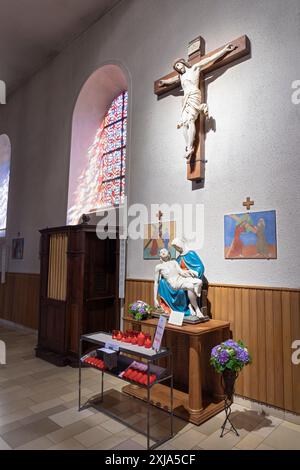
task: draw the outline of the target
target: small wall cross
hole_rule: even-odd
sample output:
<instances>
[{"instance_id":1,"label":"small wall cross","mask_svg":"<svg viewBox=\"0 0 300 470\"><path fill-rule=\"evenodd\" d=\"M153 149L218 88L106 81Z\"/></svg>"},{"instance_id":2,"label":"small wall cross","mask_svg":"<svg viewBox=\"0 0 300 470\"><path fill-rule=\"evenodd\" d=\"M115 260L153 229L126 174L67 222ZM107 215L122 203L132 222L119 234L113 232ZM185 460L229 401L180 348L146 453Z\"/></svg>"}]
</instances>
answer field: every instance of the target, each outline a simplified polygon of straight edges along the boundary
<instances>
[{"instance_id":1,"label":"small wall cross","mask_svg":"<svg viewBox=\"0 0 300 470\"><path fill-rule=\"evenodd\" d=\"M249 196L248 198L247 196L246 201L243 202L243 206L244 206L248 209L246 210L250 210L251 206L254 205L254 200L253 202Z\"/></svg>"},{"instance_id":2,"label":"small wall cross","mask_svg":"<svg viewBox=\"0 0 300 470\"><path fill-rule=\"evenodd\" d=\"M158 217L159 223L161 221L163 214L160 210L159 211L156 215L157 219Z\"/></svg>"},{"instance_id":3,"label":"small wall cross","mask_svg":"<svg viewBox=\"0 0 300 470\"><path fill-rule=\"evenodd\" d=\"M159 238L163 239L162 238L162 220L163 214L160 209L159 212L155 215L158 217L159 229Z\"/></svg>"}]
</instances>

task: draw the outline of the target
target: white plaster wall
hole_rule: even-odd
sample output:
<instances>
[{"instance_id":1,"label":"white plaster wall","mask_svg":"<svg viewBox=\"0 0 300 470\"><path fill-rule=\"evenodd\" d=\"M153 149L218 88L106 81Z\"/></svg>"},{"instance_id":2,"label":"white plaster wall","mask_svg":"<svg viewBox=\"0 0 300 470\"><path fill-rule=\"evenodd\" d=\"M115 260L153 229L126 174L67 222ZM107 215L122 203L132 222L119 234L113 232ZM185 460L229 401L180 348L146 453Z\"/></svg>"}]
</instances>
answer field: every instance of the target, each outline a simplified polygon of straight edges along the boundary
<instances>
[{"instance_id":1,"label":"white plaster wall","mask_svg":"<svg viewBox=\"0 0 300 470\"><path fill-rule=\"evenodd\" d=\"M72 113L80 88L89 75L102 64L110 61L122 63L132 77L130 103L131 126L130 151L130 202L155 203L203 203L205 208L204 244L201 252L209 282L300 287L300 270L298 241L300 230L299 158L300 136L300 107L291 103L291 82L300 78L299 55L300 23L300 0L185 0L125 0L97 23L28 83L14 94L0 111L0 133L8 133L12 143L12 160L8 226L9 236L14 237L19 230L25 238L25 260L10 262L10 271L38 272L38 228L64 224L67 210L68 176ZM186 55L186 43L200 33L205 39L208 51L244 34L249 36L252 46L252 58L227 70L207 88L211 115L215 118L217 131L208 133L206 144L207 169L204 189L192 190L192 184L185 179L185 164L182 158L182 136L175 126L180 112L180 97L170 96L158 101L153 93L153 80L168 72L174 58ZM255 210L277 209L278 260L225 261L223 253L223 214L242 211L241 203L248 194L255 200ZM129 242L128 258L128 278L151 278L155 262L142 261L142 242Z\"/></svg>"}]
</instances>

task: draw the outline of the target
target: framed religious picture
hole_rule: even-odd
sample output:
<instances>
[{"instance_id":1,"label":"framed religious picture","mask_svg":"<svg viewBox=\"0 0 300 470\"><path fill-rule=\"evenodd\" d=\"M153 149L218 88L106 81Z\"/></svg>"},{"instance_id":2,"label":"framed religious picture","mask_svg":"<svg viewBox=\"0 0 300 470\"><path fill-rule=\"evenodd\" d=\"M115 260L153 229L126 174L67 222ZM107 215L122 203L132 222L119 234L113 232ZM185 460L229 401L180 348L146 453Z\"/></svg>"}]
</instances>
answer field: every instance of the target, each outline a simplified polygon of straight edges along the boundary
<instances>
[{"instance_id":1,"label":"framed religious picture","mask_svg":"<svg viewBox=\"0 0 300 470\"><path fill-rule=\"evenodd\" d=\"M226 259L277 259L276 217L276 210L224 215L224 253Z\"/></svg>"},{"instance_id":2,"label":"framed religious picture","mask_svg":"<svg viewBox=\"0 0 300 470\"><path fill-rule=\"evenodd\" d=\"M22 260L23 259L24 247L24 238L19 238L15 239L12 239L12 259L18 260Z\"/></svg>"},{"instance_id":3,"label":"framed religious picture","mask_svg":"<svg viewBox=\"0 0 300 470\"><path fill-rule=\"evenodd\" d=\"M143 258L146 260L154 260L159 259L159 253L160 249L165 248L170 251L171 256L172 260L176 258L176 252L175 248L170 245L171 241L175 238L175 221L158 221L160 222L145 225L144 239L143 252Z\"/></svg>"}]
</instances>

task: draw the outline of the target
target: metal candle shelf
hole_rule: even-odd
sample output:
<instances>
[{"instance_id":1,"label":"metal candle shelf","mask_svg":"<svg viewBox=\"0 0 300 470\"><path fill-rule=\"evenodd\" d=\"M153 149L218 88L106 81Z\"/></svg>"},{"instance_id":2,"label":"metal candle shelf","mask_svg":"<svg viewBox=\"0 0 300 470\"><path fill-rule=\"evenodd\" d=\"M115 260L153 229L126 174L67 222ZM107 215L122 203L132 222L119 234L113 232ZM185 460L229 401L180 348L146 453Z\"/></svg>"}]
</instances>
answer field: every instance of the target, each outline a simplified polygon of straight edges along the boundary
<instances>
[{"instance_id":1,"label":"metal candle shelf","mask_svg":"<svg viewBox=\"0 0 300 470\"><path fill-rule=\"evenodd\" d=\"M101 387L100 404L104 399L104 374L110 375L123 381L142 388L147 389L147 429L146 433L147 441L147 449L153 449L170 439L173 435L173 371L172 354L168 348L163 348L159 351L129 344L123 343L112 339L111 335L101 332L90 334L80 336L79 349L79 411L88 407L96 403L95 399L90 399L83 405L81 405L82 366L86 367L90 367L101 372ZM118 347L117 353L124 355L128 354L144 360L147 365L147 384L142 384L119 376L120 372L119 368L116 373L112 370L98 368L83 361L91 354L86 354L82 357L82 341L91 343L101 347L108 344L114 347ZM162 439L158 440L150 447L150 420L151 398L151 390L153 386L166 380L170 380L170 433ZM168 358L169 367L163 376L150 383L150 365L163 358ZM106 408L100 410L120 421L117 417L108 412ZM130 426L126 423L127 426L134 428L134 426Z\"/></svg>"}]
</instances>

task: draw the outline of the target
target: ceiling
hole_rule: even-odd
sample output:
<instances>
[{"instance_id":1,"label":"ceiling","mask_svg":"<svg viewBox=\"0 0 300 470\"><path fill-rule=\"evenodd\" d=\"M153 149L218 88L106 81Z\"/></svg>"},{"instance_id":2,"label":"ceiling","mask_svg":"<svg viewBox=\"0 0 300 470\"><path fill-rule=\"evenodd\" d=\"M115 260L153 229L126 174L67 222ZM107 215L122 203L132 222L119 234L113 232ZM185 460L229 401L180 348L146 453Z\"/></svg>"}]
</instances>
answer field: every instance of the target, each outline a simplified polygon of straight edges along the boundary
<instances>
[{"instance_id":1,"label":"ceiling","mask_svg":"<svg viewBox=\"0 0 300 470\"><path fill-rule=\"evenodd\" d=\"M34 73L47 63L53 57L59 53L72 41L117 4L122 0L0 0L0 79L6 83L8 94L17 88Z\"/></svg>"}]
</instances>

